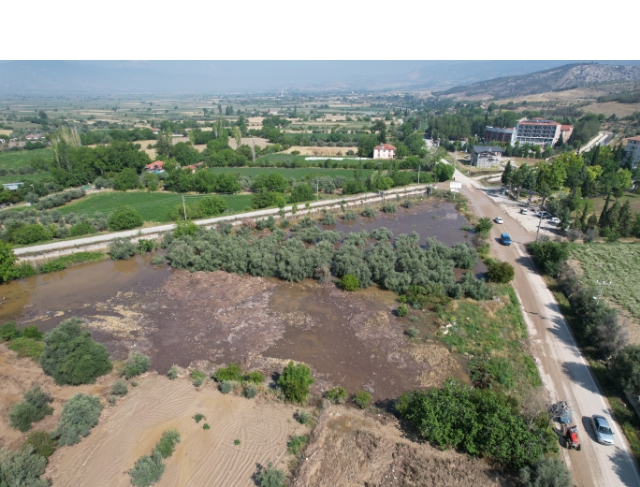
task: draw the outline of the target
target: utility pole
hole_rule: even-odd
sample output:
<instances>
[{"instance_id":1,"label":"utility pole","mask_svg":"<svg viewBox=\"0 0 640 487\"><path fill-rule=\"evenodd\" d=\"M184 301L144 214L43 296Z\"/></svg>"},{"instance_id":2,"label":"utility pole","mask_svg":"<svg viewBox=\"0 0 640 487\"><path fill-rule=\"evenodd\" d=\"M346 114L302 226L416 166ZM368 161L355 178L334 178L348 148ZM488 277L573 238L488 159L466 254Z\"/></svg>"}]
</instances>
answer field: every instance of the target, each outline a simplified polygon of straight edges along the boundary
<instances>
[{"instance_id":1,"label":"utility pole","mask_svg":"<svg viewBox=\"0 0 640 487\"><path fill-rule=\"evenodd\" d=\"M543 214L541 209L539 223L536 236L536 243L538 242L538 238L541 224L542 218L542 216Z\"/></svg>"},{"instance_id":2,"label":"utility pole","mask_svg":"<svg viewBox=\"0 0 640 487\"><path fill-rule=\"evenodd\" d=\"M597 285L601 286L600 287L600 291L597 297L596 296L592 297L597 300L596 306L597 305L599 305L599 301L602 296L603 292L604 286L610 286L612 285L612 281L602 281L596 280Z\"/></svg>"},{"instance_id":3,"label":"utility pole","mask_svg":"<svg viewBox=\"0 0 640 487\"><path fill-rule=\"evenodd\" d=\"M186 222L187 218L186 208L184 195L182 195L182 202L184 214L184 218Z\"/></svg>"},{"instance_id":4,"label":"utility pole","mask_svg":"<svg viewBox=\"0 0 640 487\"><path fill-rule=\"evenodd\" d=\"M420 184L420 174L421 164L419 163L418 179L418 184Z\"/></svg>"},{"instance_id":5,"label":"utility pole","mask_svg":"<svg viewBox=\"0 0 640 487\"><path fill-rule=\"evenodd\" d=\"M319 180L316 180L316 190L317 202L319 199Z\"/></svg>"}]
</instances>

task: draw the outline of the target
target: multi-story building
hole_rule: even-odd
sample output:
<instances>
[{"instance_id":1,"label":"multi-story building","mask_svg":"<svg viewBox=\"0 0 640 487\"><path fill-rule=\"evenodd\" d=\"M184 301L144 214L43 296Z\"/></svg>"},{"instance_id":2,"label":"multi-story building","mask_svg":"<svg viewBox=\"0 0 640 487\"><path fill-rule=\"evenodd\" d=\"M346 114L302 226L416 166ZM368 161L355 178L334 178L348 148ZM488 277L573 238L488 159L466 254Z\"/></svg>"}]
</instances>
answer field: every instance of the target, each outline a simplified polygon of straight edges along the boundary
<instances>
[{"instance_id":1,"label":"multi-story building","mask_svg":"<svg viewBox=\"0 0 640 487\"><path fill-rule=\"evenodd\" d=\"M636 167L640 161L640 136L636 136L628 139L627 144L625 150L626 154L625 154L627 158L630 158L633 166Z\"/></svg>"},{"instance_id":2,"label":"multi-story building","mask_svg":"<svg viewBox=\"0 0 640 487\"><path fill-rule=\"evenodd\" d=\"M395 157L395 153L396 147L392 145L388 144L381 144L375 147L373 153L373 159L392 159Z\"/></svg>"},{"instance_id":3,"label":"multi-story building","mask_svg":"<svg viewBox=\"0 0 640 487\"><path fill-rule=\"evenodd\" d=\"M498 142L507 143L513 145L515 141L516 136L516 132L515 128L500 128L496 127L486 126L485 129L485 134L484 136L485 142Z\"/></svg>"},{"instance_id":4,"label":"multi-story building","mask_svg":"<svg viewBox=\"0 0 640 487\"><path fill-rule=\"evenodd\" d=\"M561 137L562 137L561 141L565 143L567 143L573 132L574 128L572 125L561 125Z\"/></svg>"},{"instance_id":5,"label":"multi-story building","mask_svg":"<svg viewBox=\"0 0 640 487\"><path fill-rule=\"evenodd\" d=\"M502 156L504 149L500 147L478 146L473 146L471 164L476 167L481 168L494 167L500 165Z\"/></svg>"},{"instance_id":6,"label":"multi-story building","mask_svg":"<svg viewBox=\"0 0 640 487\"><path fill-rule=\"evenodd\" d=\"M542 146L552 146L556 144L561 134L561 124L551 120L539 119L523 120L517 123L516 128L516 141L522 145L526 143Z\"/></svg>"}]
</instances>

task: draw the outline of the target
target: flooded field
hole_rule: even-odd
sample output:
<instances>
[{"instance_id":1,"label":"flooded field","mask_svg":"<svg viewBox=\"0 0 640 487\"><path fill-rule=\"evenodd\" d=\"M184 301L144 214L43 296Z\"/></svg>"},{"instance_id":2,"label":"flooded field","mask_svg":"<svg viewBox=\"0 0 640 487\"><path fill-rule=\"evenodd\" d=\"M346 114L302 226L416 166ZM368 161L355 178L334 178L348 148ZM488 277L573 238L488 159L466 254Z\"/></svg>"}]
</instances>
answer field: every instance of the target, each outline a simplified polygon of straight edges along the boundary
<instances>
[{"instance_id":1,"label":"flooded field","mask_svg":"<svg viewBox=\"0 0 640 487\"><path fill-rule=\"evenodd\" d=\"M426 338L435 329L426 317L413 323L392 314L397 305L394 293L373 287L353 293L343 292L330 283L324 284L309 279L300 283L288 283L272 278L260 278L216 272L210 273L171 270L168 266L152 267L150 254L123 261L104 261L80 266L60 272L12 282L0 287L4 300L0 309L0 323L13 318L21 325L34 323L46 331L72 315L87 318L96 339L106 344L115 358L125 358L132 348L151 355L153 368L162 374L172 365L195 366L207 371L233 360L268 372L280 370L284 361L291 359L305 362L313 368L317 381L314 387L317 393L339 383L352 393L364 387L378 400L394 398L406 389L437 384L450 375L465 378L463 358L452 355L446 348L434 341L411 342L404 335L408 326L416 326ZM374 219L360 218L353 222L341 222L329 228L349 232L386 227L396 235L417 231L423 245L427 237L434 237L448 245L470 238L461 228L466 222L450 203L427 203ZM474 271L481 274L486 269L480 264Z\"/></svg>"}]
</instances>

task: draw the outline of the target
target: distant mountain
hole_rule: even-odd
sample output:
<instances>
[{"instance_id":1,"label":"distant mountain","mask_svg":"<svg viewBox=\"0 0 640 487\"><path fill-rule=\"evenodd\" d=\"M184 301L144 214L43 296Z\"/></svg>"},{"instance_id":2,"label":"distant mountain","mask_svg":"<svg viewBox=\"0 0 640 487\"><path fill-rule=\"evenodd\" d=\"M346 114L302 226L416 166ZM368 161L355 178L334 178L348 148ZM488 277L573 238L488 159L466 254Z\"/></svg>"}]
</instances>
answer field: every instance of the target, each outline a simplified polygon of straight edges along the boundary
<instances>
[{"instance_id":1,"label":"distant mountain","mask_svg":"<svg viewBox=\"0 0 640 487\"><path fill-rule=\"evenodd\" d=\"M459 86L443 91L432 93L437 96L461 98L479 97L490 98L503 98L563 90L605 83L636 81L640 80L640 65L620 65L610 64L580 63L578 64L570 64L524 75L500 77L464 86Z\"/></svg>"}]
</instances>

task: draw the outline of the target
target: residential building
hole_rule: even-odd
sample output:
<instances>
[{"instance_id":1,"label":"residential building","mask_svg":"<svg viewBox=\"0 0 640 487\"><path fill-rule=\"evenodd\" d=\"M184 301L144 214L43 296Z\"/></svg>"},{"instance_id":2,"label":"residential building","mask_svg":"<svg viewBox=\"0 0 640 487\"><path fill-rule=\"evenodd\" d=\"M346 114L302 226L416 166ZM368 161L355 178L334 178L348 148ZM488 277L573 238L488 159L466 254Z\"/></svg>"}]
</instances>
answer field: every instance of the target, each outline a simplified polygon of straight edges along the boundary
<instances>
[{"instance_id":1,"label":"residential building","mask_svg":"<svg viewBox=\"0 0 640 487\"><path fill-rule=\"evenodd\" d=\"M203 163L201 162L198 163L190 165L182 166L182 169L191 172L192 174L195 173L197 168L202 166Z\"/></svg>"},{"instance_id":2,"label":"residential building","mask_svg":"<svg viewBox=\"0 0 640 487\"><path fill-rule=\"evenodd\" d=\"M45 137L38 135L30 134L25 137L26 140L35 140L42 139Z\"/></svg>"},{"instance_id":3,"label":"residential building","mask_svg":"<svg viewBox=\"0 0 640 487\"><path fill-rule=\"evenodd\" d=\"M640 136L636 136L628 139L627 144L625 149L626 157L630 159L634 167L636 167L640 161Z\"/></svg>"},{"instance_id":4,"label":"residential building","mask_svg":"<svg viewBox=\"0 0 640 487\"><path fill-rule=\"evenodd\" d=\"M500 128L496 127L486 126L485 129L485 134L484 136L485 142L499 142L514 145L516 136L516 131L515 127L509 128Z\"/></svg>"},{"instance_id":5,"label":"residential building","mask_svg":"<svg viewBox=\"0 0 640 487\"><path fill-rule=\"evenodd\" d=\"M561 139L558 140L561 144L562 142L567 143L573 132L574 128L572 125L561 125L560 132L561 130Z\"/></svg>"},{"instance_id":6,"label":"residential building","mask_svg":"<svg viewBox=\"0 0 640 487\"><path fill-rule=\"evenodd\" d=\"M156 161L154 162L149 164L145 166L145 170L148 172L152 172L158 174L164 172L164 161Z\"/></svg>"},{"instance_id":7,"label":"residential building","mask_svg":"<svg viewBox=\"0 0 640 487\"><path fill-rule=\"evenodd\" d=\"M551 120L539 119L523 120L517 123L516 128L516 141L523 145L527 143L542 146L552 146L556 144L561 135L561 124Z\"/></svg>"},{"instance_id":8,"label":"residential building","mask_svg":"<svg viewBox=\"0 0 640 487\"><path fill-rule=\"evenodd\" d=\"M380 145L375 147L373 153L373 159L392 159L395 157L395 153L396 147L389 144L385 144L381 143Z\"/></svg>"},{"instance_id":9,"label":"residential building","mask_svg":"<svg viewBox=\"0 0 640 487\"><path fill-rule=\"evenodd\" d=\"M154 135L158 135L159 133L159 129L151 127L150 129Z\"/></svg>"},{"instance_id":10,"label":"residential building","mask_svg":"<svg viewBox=\"0 0 640 487\"><path fill-rule=\"evenodd\" d=\"M500 147L480 146L473 146L471 164L476 167L481 168L494 167L500 165L502 156L504 149Z\"/></svg>"}]
</instances>

